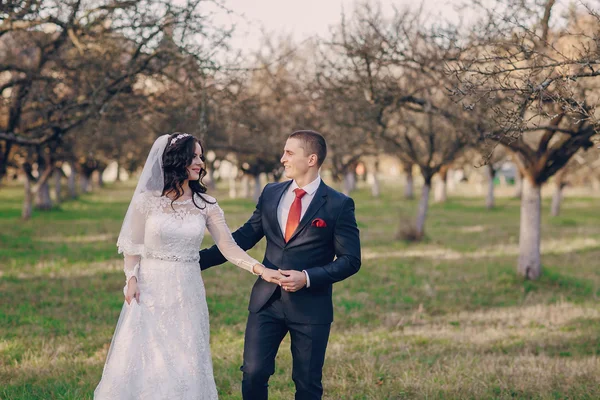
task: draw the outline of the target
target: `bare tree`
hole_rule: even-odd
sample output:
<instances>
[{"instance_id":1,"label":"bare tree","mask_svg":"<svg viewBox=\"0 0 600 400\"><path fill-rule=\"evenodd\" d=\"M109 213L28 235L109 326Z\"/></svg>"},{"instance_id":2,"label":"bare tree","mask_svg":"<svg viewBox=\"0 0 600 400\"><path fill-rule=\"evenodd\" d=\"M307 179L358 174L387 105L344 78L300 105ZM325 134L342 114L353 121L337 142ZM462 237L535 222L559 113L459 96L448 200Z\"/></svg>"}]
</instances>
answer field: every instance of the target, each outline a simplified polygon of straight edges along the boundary
<instances>
[{"instance_id":1,"label":"bare tree","mask_svg":"<svg viewBox=\"0 0 600 400\"><path fill-rule=\"evenodd\" d=\"M456 163L460 165L473 167L477 170L481 171L485 177L486 185L486 198L485 202L487 210L495 208L495 180L499 171L510 159L509 151L504 146L497 146L493 148L491 154L488 148L479 148L475 147L464 154Z\"/></svg>"},{"instance_id":2,"label":"bare tree","mask_svg":"<svg viewBox=\"0 0 600 400\"><path fill-rule=\"evenodd\" d=\"M575 154L563 168L554 175L552 181L553 191L551 207L551 216L558 216L560 213L561 205L563 197L563 191L566 186L572 185L589 186L600 174L600 159L597 153L593 148L586 151L581 150Z\"/></svg>"},{"instance_id":3,"label":"bare tree","mask_svg":"<svg viewBox=\"0 0 600 400\"><path fill-rule=\"evenodd\" d=\"M391 147L396 149L406 163L418 166L424 182L419 203L415 227L416 238L421 238L425 231L425 220L428 209L429 198L433 177L455 160L470 145L471 135L464 132L460 126L451 127L446 124L444 119L434 114L428 114L405 112L398 115L397 129L390 123L382 134ZM402 125L398 122L402 120Z\"/></svg>"},{"instance_id":4,"label":"bare tree","mask_svg":"<svg viewBox=\"0 0 600 400\"><path fill-rule=\"evenodd\" d=\"M45 147L102 115L115 98L146 93L144 84L166 75L171 64L178 61L181 53L194 57L199 68L215 68L212 58L215 50L229 34L206 23L206 4L217 4L213 2L191 2L181 6L160 0L137 0L124 2L92 3L77 1L68 3L47 0L39 2L27 2L20 7L3 9L0 27L0 91L3 102L0 107L7 117L0 121L0 178L4 172L10 153L16 147ZM170 34L177 46L163 46L162 39ZM43 172L35 185L43 186L50 175ZM33 152L26 151L22 154L33 156Z\"/></svg>"},{"instance_id":5,"label":"bare tree","mask_svg":"<svg viewBox=\"0 0 600 400\"><path fill-rule=\"evenodd\" d=\"M353 89L356 94L353 98L356 108L360 110L361 124L367 128L377 143L383 144L382 148L394 149L394 153L406 165L418 165L425 181L418 210L414 238L419 239L423 236L432 178L456 158L469 144L477 139L478 131L474 124L465 123L463 110L447 98L443 84L449 80L444 69L445 60L456 57L454 43L456 32L442 30L425 25L421 11L398 11L390 18L384 18L381 10L366 3L358 6L351 18L345 18L338 31L326 46L329 56L325 57L328 83L342 92Z\"/></svg>"},{"instance_id":6,"label":"bare tree","mask_svg":"<svg viewBox=\"0 0 600 400\"><path fill-rule=\"evenodd\" d=\"M566 17L557 16L556 28L552 29L551 19L555 1L549 0L541 4L527 1L508 5L502 1L486 6L487 17L471 31L470 40L464 40L459 61L447 63L449 75L456 77L459 82L454 88L454 92L466 108L477 112L484 108L491 111L496 125L484 128L491 144L500 143L512 151L516 162L524 178L522 195L518 273L528 279L537 279L541 274L540 239L541 185L561 170L578 151L593 146L592 137L597 133L598 123L596 114L599 86L596 77L600 75L598 46L600 18L594 10L576 10Z\"/></svg>"},{"instance_id":7,"label":"bare tree","mask_svg":"<svg viewBox=\"0 0 600 400\"><path fill-rule=\"evenodd\" d=\"M312 99L312 107L315 111L315 129L320 129L325 133L328 144L328 160L326 165L330 167L333 179L343 184L343 192L348 195L356 188L356 168L361 159L377 154L378 146L372 132L373 127L365 122L363 114L366 103L360 88L352 85L341 85L337 82L331 81L327 75L326 66L321 64L315 78Z\"/></svg>"}]
</instances>

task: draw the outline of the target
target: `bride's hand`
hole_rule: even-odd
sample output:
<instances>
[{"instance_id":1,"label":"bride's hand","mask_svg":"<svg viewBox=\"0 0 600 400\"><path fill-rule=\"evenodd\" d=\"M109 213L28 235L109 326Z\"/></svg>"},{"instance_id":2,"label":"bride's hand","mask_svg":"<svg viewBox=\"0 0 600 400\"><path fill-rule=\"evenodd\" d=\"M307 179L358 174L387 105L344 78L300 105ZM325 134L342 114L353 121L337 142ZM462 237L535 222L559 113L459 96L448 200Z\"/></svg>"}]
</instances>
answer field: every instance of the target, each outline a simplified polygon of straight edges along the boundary
<instances>
[{"instance_id":1,"label":"bride's hand","mask_svg":"<svg viewBox=\"0 0 600 400\"><path fill-rule=\"evenodd\" d=\"M265 268L264 272L262 274L261 278L266 281L269 282L274 283L278 285L280 284L279 279L283 278L284 277L279 271L270 269L269 268Z\"/></svg>"},{"instance_id":2,"label":"bride's hand","mask_svg":"<svg viewBox=\"0 0 600 400\"><path fill-rule=\"evenodd\" d=\"M273 283L279 284L279 279L283 277L279 271L274 270L267 268L261 264L255 264L253 268L253 272L257 274L264 280L268 282Z\"/></svg>"},{"instance_id":3,"label":"bride's hand","mask_svg":"<svg viewBox=\"0 0 600 400\"><path fill-rule=\"evenodd\" d=\"M137 282L137 278L134 276L135 277L131 277L127 286L127 290L126 292L125 299L129 305L131 304L131 300L135 298L139 305L140 293Z\"/></svg>"}]
</instances>

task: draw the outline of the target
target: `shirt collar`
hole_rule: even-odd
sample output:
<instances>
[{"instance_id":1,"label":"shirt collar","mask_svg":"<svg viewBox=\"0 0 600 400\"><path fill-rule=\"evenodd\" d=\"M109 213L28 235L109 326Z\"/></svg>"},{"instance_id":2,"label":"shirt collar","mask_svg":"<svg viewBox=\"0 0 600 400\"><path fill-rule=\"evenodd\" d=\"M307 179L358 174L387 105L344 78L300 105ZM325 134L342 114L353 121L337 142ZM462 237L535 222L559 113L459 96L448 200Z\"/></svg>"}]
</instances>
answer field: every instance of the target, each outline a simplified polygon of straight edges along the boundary
<instances>
[{"instance_id":1,"label":"shirt collar","mask_svg":"<svg viewBox=\"0 0 600 400\"><path fill-rule=\"evenodd\" d=\"M302 188L308 195L313 195L316 191L321 183L321 179L319 175L318 175L316 179ZM294 180L290 186L289 190L293 191L295 189L299 187L295 180Z\"/></svg>"}]
</instances>

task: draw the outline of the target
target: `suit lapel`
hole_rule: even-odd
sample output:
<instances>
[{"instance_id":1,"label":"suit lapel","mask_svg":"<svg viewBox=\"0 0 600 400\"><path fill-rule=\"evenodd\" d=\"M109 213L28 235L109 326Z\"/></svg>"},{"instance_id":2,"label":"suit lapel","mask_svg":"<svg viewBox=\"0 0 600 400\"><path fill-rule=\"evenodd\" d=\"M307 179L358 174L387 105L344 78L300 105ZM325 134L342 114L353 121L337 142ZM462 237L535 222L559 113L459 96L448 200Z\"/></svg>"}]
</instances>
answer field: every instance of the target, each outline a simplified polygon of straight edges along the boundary
<instances>
[{"instance_id":1,"label":"suit lapel","mask_svg":"<svg viewBox=\"0 0 600 400\"><path fill-rule=\"evenodd\" d=\"M266 210L267 218L273 232L275 236L282 246L285 244L284 237L279 224L278 217L278 212L277 212L279 204L281 201L284 194L292 183L292 179L284 184L283 184L276 188Z\"/></svg>"},{"instance_id":2,"label":"suit lapel","mask_svg":"<svg viewBox=\"0 0 600 400\"><path fill-rule=\"evenodd\" d=\"M305 214L302 218L298 226L287 243L288 244L302 231L316 213L325 203L327 199L327 187L322 180Z\"/></svg>"}]
</instances>

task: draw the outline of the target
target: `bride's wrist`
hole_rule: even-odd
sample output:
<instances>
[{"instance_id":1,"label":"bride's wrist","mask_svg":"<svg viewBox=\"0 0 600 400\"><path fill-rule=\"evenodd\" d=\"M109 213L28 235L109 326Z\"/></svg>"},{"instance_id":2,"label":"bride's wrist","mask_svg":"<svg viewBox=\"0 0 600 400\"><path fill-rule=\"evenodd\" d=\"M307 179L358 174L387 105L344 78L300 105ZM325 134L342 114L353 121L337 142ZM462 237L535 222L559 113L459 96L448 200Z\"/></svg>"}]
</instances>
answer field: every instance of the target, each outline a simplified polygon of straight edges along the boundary
<instances>
[{"instance_id":1,"label":"bride's wrist","mask_svg":"<svg viewBox=\"0 0 600 400\"><path fill-rule=\"evenodd\" d=\"M260 264L255 264L253 267L253 273L259 276L262 276L266 269L266 268L264 265Z\"/></svg>"}]
</instances>

